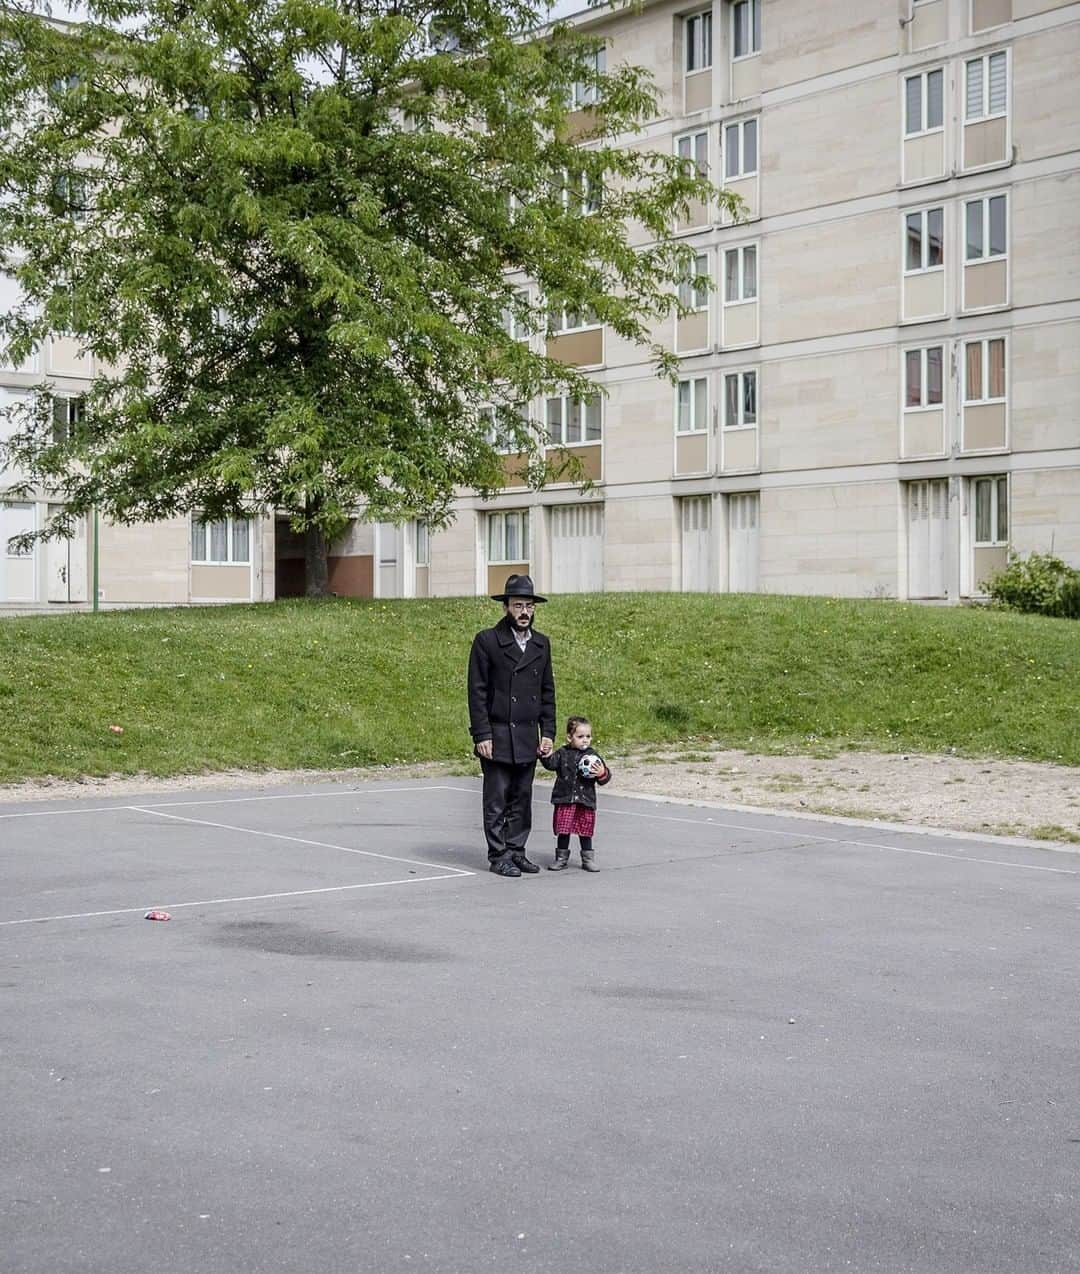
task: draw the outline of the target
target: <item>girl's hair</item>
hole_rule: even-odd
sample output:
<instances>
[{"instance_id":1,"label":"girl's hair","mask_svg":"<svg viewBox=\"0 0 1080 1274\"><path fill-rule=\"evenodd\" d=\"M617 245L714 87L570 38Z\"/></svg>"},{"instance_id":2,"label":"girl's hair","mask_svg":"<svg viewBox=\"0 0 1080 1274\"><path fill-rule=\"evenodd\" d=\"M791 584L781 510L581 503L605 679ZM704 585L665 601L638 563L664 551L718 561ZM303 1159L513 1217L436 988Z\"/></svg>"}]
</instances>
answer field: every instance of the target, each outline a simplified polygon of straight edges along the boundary
<instances>
[{"instance_id":1,"label":"girl's hair","mask_svg":"<svg viewBox=\"0 0 1080 1274\"><path fill-rule=\"evenodd\" d=\"M592 725L588 718L581 716L572 716L567 719L566 730L567 736L572 736L578 727L582 725Z\"/></svg>"}]
</instances>

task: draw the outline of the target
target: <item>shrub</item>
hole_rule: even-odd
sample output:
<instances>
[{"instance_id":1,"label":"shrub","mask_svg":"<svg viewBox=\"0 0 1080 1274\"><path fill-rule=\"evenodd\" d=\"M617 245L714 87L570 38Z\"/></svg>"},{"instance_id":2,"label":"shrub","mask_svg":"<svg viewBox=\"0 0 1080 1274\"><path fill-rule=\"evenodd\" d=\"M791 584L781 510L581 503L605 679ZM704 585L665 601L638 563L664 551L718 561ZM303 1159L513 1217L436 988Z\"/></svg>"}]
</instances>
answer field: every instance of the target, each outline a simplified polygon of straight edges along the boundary
<instances>
[{"instance_id":1,"label":"shrub","mask_svg":"<svg viewBox=\"0 0 1080 1274\"><path fill-rule=\"evenodd\" d=\"M1011 551L1008 564L983 585L994 602L1007 608L1029 613L1080 618L1080 572L1053 554L1032 552L1025 558Z\"/></svg>"}]
</instances>

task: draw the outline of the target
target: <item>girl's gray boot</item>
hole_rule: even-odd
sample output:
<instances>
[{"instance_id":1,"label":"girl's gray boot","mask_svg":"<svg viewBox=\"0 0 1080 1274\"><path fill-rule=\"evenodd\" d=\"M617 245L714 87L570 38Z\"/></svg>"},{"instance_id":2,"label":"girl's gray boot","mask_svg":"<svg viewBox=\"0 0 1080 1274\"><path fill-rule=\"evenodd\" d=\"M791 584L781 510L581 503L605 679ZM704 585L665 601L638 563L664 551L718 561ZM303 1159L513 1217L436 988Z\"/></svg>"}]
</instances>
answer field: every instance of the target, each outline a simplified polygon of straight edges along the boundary
<instances>
[{"instance_id":1,"label":"girl's gray boot","mask_svg":"<svg viewBox=\"0 0 1080 1274\"><path fill-rule=\"evenodd\" d=\"M595 862L595 850L581 850L581 863L582 869L588 872L596 872L600 870L599 866Z\"/></svg>"},{"instance_id":2,"label":"girl's gray boot","mask_svg":"<svg viewBox=\"0 0 1080 1274\"><path fill-rule=\"evenodd\" d=\"M561 871L567 869L569 861L570 853L569 848L563 850L556 847L555 856L555 861L548 865L548 870L555 871Z\"/></svg>"}]
</instances>

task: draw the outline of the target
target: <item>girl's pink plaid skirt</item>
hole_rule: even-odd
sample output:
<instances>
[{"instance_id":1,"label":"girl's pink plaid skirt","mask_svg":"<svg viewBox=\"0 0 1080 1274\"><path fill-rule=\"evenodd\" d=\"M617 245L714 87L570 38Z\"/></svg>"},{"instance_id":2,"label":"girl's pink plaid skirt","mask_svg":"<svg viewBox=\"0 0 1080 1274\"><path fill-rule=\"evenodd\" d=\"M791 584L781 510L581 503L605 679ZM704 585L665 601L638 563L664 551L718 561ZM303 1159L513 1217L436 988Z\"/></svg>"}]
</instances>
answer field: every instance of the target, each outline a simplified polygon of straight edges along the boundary
<instances>
[{"instance_id":1,"label":"girl's pink plaid skirt","mask_svg":"<svg viewBox=\"0 0 1080 1274\"><path fill-rule=\"evenodd\" d=\"M576 804L553 806L553 831L556 836L571 835L590 837L594 834L596 811Z\"/></svg>"}]
</instances>

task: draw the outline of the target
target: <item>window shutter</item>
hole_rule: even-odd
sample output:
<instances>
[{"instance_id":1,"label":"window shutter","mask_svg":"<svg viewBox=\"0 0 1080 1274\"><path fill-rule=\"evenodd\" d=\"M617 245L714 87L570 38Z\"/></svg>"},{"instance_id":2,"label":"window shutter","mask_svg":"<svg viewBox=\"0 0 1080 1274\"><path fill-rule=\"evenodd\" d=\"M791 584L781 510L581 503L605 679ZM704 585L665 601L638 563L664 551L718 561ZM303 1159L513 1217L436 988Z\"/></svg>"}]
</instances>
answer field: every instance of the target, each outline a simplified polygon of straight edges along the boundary
<instances>
[{"instance_id":1,"label":"window shutter","mask_svg":"<svg viewBox=\"0 0 1080 1274\"><path fill-rule=\"evenodd\" d=\"M994 114L1005 113L1007 105L1007 59L1004 51L989 56L989 113Z\"/></svg>"},{"instance_id":2,"label":"window shutter","mask_svg":"<svg viewBox=\"0 0 1080 1274\"><path fill-rule=\"evenodd\" d=\"M983 59L977 59L966 63L966 107L965 112L966 118L971 119L980 117L984 114L983 97Z\"/></svg>"}]
</instances>

